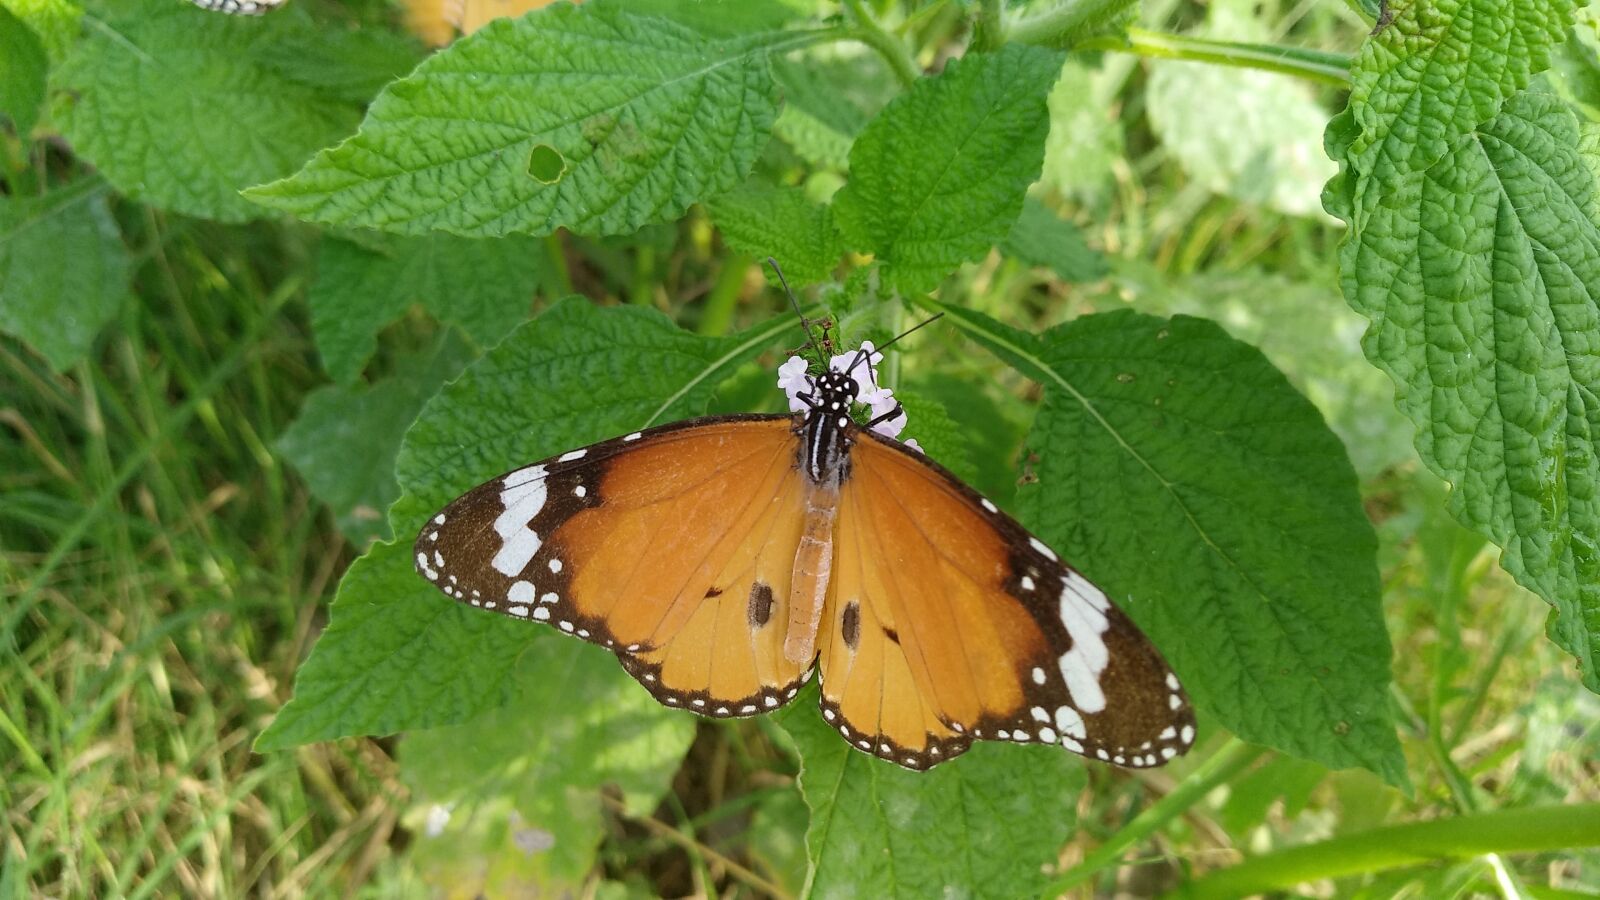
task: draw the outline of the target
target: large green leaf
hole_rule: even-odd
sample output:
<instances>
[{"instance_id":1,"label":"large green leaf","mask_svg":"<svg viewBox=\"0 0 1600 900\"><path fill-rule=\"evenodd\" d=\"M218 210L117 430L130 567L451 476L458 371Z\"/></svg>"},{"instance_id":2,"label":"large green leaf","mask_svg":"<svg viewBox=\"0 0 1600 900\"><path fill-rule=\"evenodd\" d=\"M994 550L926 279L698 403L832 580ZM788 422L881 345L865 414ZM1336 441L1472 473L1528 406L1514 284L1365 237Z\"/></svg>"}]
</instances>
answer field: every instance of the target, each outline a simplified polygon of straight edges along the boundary
<instances>
[{"instance_id":1,"label":"large green leaf","mask_svg":"<svg viewBox=\"0 0 1600 900\"><path fill-rule=\"evenodd\" d=\"M1594 293L1600 282L1600 198L1575 115L1552 94L1519 92L1549 60L1551 45L1561 39L1573 4L1561 0L1508 4L1480 0L1409 7L1361 52L1349 111L1330 127L1329 144L1346 169L1327 191L1328 207L1352 225L1339 257L1346 300L1372 322L1363 345L1370 359L1395 380L1400 409L1415 423L1421 456L1451 487L1449 507L1458 520L1503 546L1502 566L1556 608L1549 627L1553 640L1576 657L1586 685L1600 691L1600 468L1594 439L1600 428L1600 311Z\"/></svg>"},{"instance_id":2,"label":"large green leaf","mask_svg":"<svg viewBox=\"0 0 1600 900\"><path fill-rule=\"evenodd\" d=\"M1014 897L1037 896L1047 883L1045 872L1075 828L1077 799L1087 780L1080 760L1056 747L979 743L963 756L925 773L912 772L854 750L817 712L815 690L811 688L777 715L799 748L802 764L800 786L812 813L806 837L811 866L806 895L813 898L977 896Z\"/></svg>"},{"instance_id":3,"label":"large green leaf","mask_svg":"<svg viewBox=\"0 0 1600 900\"><path fill-rule=\"evenodd\" d=\"M1049 120L1046 99L1061 70L1062 54L1013 44L994 54L974 54L950 62L939 76L921 79L907 92L888 104L861 134L850 151L850 180L833 201L837 218L852 248L875 254L884 266L887 285L908 293L927 292L961 263L981 257L1007 235L1020 214L1028 186L1039 177Z\"/></svg>"},{"instance_id":4,"label":"large green leaf","mask_svg":"<svg viewBox=\"0 0 1600 900\"><path fill-rule=\"evenodd\" d=\"M767 140L777 109L777 93L765 56L771 35L712 39L668 20L635 14L617 3L598 0L580 6L557 4L519 19L501 19L432 56L412 74L388 87L372 105L358 135L319 154L295 176L248 192L253 199L313 221L371 227L414 234L438 229L466 236L494 236L514 232L545 234L562 227L584 234L628 234L649 223L677 218L688 205L742 181Z\"/></svg>"},{"instance_id":5,"label":"large green leaf","mask_svg":"<svg viewBox=\"0 0 1600 900\"><path fill-rule=\"evenodd\" d=\"M478 240L440 234L410 237L365 234L359 243L334 238L325 241L320 251L315 282L309 295L314 335L327 372L338 382L354 381L376 347L375 334L413 304L421 304L440 321L458 325L480 345L493 346L527 316L542 268L543 250L536 240L524 237Z\"/></svg>"},{"instance_id":6,"label":"large green leaf","mask_svg":"<svg viewBox=\"0 0 1600 900\"><path fill-rule=\"evenodd\" d=\"M436 826L422 830L411 850L411 860L429 881L458 894L468 888L477 896L553 895L579 888L592 869L604 829L600 789L614 785L630 815L647 815L659 802L694 737L693 717L661 706L602 649L551 635L531 643L513 673L514 701L464 724L409 734L400 747L401 772L418 802L426 804Z\"/></svg>"},{"instance_id":7,"label":"large green leaf","mask_svg":"<svg viewBox=\"0 0 1600 900\"><path fill-rule=\"evenodd\" d=\"M1254 348L1236 341L1208 320L1179 316L1166 320L1125 311L1084 317L1035 338L971 312L951 309L951 318L974 338L1044 386L1045 397L1029 441L1038 483L1019 490L1024 522L1107 591L1145 629L1178 672L1200 709L1240 736L1333 767L1366 766L1397 785L1406 778L1388 702L1390 645L1381 614L1375 535L1361 505L1356 479L1343 448L1312 405Z\"/></svg>"},{"instance_id":8,"label":"large green leaf","mask_svg":"<svg viewBox=\"0 0 1600 900\"><path fill-rule=\"evenodd\" d=\"M64 369L86 355L97 333L114 314L127 297L131 264L114 220L105 202L103 185L87 181L40 198L0 198L0 330L15 335L33 347L57 370Z\"/></svg>"},{"instance_id":9,"label":"large green leaf","mask_svg":"<svg viewBox=\"0 0 1600 900\"><path fill-rule=\"evenodd\" d=\"M425 519L451 499L487 479L519 465L630 430L700 412L718 383L796 326L791 318L779 317L738 336L711 339L681 331L660 313L635 307L600 310L578 298L568 298L519 328L431 399L406 435L396 467L403 495L390 514L398 542L378 545L352 567L340 586L329 625L296 678L295 694L257 744L267 750L354 734L377 734L456 723L503 704L513 695L510 676L522 651L540 632L539 628L477 611L445 599L411 568L410 540Z\"/></svg>"},{"instance_id":10,"label":"large green leaf","mask_svg":"<svg viewBox=\"0 0 1600 900\"><path fill-rule=\"evenodd\" d=\"M94 164L119 191L183 213L234 222L261 216L262 210L238 197L239 189L290 173L316 150L350 131L358 119L354 104L297 79L280 67L275 48L287 42L311 48L310 23L295 15L244 18L204 12L186 3L149 0L112 6L76 44L51 77L55 117L77 154Z\"/></svg>"}]
</instances>

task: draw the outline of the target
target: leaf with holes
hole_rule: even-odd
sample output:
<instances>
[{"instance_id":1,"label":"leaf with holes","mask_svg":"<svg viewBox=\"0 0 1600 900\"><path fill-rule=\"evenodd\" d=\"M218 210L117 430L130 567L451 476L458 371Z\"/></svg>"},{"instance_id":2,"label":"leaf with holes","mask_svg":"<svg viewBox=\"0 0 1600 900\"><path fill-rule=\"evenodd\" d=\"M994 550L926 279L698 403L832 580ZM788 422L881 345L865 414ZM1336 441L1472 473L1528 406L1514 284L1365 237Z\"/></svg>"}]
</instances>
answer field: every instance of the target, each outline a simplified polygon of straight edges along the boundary
<instances>
[{"instance_id":1,"label":"leaf with holes","mask_svg":"<svg viewBox=\"0 0 1600 900\"><path fill-rule=\"evenodd\" d=\"M926 292L962 263L982 257L1009 232L1020 214L1028 186L1039 177L1049 120L1046 99L1061 70L1062 55L1037 48L1013 44L994 54L974 54L950 62L942 74L921 80L887 105L859 136L850 152L850 180L833 201L837 219L852 249L873 253L884 266L886 284L905 292Z\"/></svg>"},{"instance_id":2,"label":"leaf with holes","mask_svg":"<svg viewBox=\"0 0 1600 900\"><path fill-rule=\"evenodd\" d=\"M288 42L313 46L310 24L294 15L245 18L206 13L188 4L148 0L111 6L96 27L88 29L51 77L54 116L77 153L94 164L119 191L158 206L197 216L238 223L262 215L264 210L238 197L239 189L288 174L314 151L352 130L359 114L353 103L287 75L275 58L276 46Z\"/></svg>"},{"instance_id":3,"label":"leaf with holes","mask_svg":"<svg viewBox=\"0 0 1600 900\"><path fill-rule=\"evenodd\" d=\"M543 631L444 600L413 571L409 543L427 516L467 489L519 465L631 430L700 413L717 386L741 365L769 347L795 337L795 321L781 316L737 336L713 338L684 333L658 312L632 307L601 309L571 297L520 327L431 399L407 433L396 465L403 496L391 512L392 529L403 541L378 545L350 569L333 604L330 624L297 676L294 697L258 741L259 749L277 749L311 741L457 723L511 699L510 677L520 652Z\"/></svg>"},{"instance_id":4,"label":"leaf with holes","mask_svg":"<svg viewBox=\"0 0 1600 900\"><path fill-rule=\"evenodd\" d=\"M636 14L619 3L599 0L579 6L557 4L519 19L500 19L428 58L413 74L389 86L373 104L359 134L319 154L293 177L248 191L250 198L308 220L416 234L437 229L465 236L496 236L514 232L548 234L561 226L582 234L626 234L647 224L677 218L689 204L727 189L743 179L769 137L778 97L765 57L773 34L711 39L668 20Z\"/></svg>"},{"instance_id":5,"label":"leaf with holes","mask_svg":"<svg viewBox=\"0 0 1600 900\"><path fill-rule=\"evenodd\" d=\"M493 346L527 316L543 265L544 252L538 241L528 238L470 239L441 234L413 237L368 234L360 235L360 243L329 237L320 248L316 280L308 297L316 343L328 373L338 382L353 382L376 347L376 334L413 304L421 304L440 321L457 325L481 346Z\"/></svg>"},{"instance_id":6,"label":"leaf with holes","mask_svg":"<svg viewBox=\"0 0 1600 900\"><path fill-rule=\"evenodd\" d=\"M1241 737L1334 767L1365 766L1397 785L1407 780L1388 700L1390 645L1381 612L1375 535L1360 503L1356 479L1343 448L1316 411L1258 351L1231 338L1210 321L1183 316L1166 320L1125 311L1084 317L1035 338L967 310L945 309L964 331L1046 388L1029 443L1038 483L1018 490L1024 521L1121 604L1161 649L1200 708Z\"/></svg>"},{"instance_id":7,"label":"leaf with holes","mask_svg":"<svg viewBox=\"0 0 1600 900\"><path fill-rule=\"evenodd\" d=\"M696 726L691 716L664 708L619 668L613 656L597 648L547 635L529 645L511 675L515 701L464 724L409 734L399 748L401 774L418 802L448 815L434 830L423 831L412 846L412 860L427 880L482 896L554 894L579 889L594 866L606 825L601 789L618 789L627 816L648 816L663 797L694 736Z\"/></svg>"},{"instance_id":8,"label":"leaf with holes","mask_svg":"<svg viewBox=\"0 0 1600 900\"><path fill-rule=\"evenodd\" d=\"M62 371L86 355L99 331L114 315L129 295L131 263L103 194L103 185L86 181L40 198L0 198L0 330L17 336L40 353L55 370Z\"/></svg>"},{"instance_id":9,"label":"leaf with holes","mask_svg":"<svg viewBox=\"0 0 1600 900\"><path fill-rule=\"evenodd\" d=\"M1056 747L978 743L966 755L922 774L855 751L819 715L814 687L776 715L794 740L802 760L800 786L812 813L806 839L811 868L805 895L818 898L868 897L989 896L1016 897L1038 895L1048 883L1044 870L1055 863L1061 846L1074 833L1076 801L1087 780L1080 760Z\"/></svg>"},{"instance_id":10,"label":"leaf with holes","mask_svg":"<svg viewBox=\"0 0 1600 900\"><path fill-rule=\"evenodd\" d=\"M1451 485L1449 508L1459 521L1505 548L1500 562L1517 580L1554 606L1549 636L1574 657L1586 685L1600 692L1600 428L1600 312L1593 293L1600 280L1600 192L1576 117L1554 94L1523 90L1533 74L1549 64L1552 45L1562 40L1574 4L1567 0L1504 4L1483 0L1455 0L1424 16L1415 8L1402 9L1391 26L1367 44L1356 64L1350 109L1329 127L1329 146L1346 168L1325 192L1329 209L1351 224L1339 258L1346 300L1371 321L1363 346L1370 360L1394 379L1399 407L1417 425L1417 447L1425 462Z\"/></svg>"}]
</instances>

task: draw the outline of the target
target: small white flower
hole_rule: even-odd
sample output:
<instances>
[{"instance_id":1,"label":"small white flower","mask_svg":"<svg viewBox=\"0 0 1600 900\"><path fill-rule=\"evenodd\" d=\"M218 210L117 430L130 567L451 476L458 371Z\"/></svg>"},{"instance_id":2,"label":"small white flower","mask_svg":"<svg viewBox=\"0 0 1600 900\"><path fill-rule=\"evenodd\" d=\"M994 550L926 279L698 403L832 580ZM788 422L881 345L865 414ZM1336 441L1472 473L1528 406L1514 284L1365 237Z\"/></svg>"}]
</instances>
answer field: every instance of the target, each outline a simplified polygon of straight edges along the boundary
<instances>
[{"instance_id":1,"label":"small white flower","mask_svg":"<svg viewBox=\"0 0 1600 900\"><path fill-rule=\"evenodd\" d=\"M855 350L833 356L828 363L831 371L847 374L856 381L858 388L856 402L869 408L869 419L875 419L894 411L896 404L892 389L880 387L876 380L876 368L884 359L869 340ZM816 396L815 380L809 375L807 360L793 355L779 367L777 385L787 396L790 412L802 412L811 408L800 395ZM872 430L891 439L897 439L908 423L908 415L901 409L896 415L874 425ZM912 438L904 444L919 453L924 451Z\"/></svg>"},{"instance_id":2,"label":"small white flower","mask_svg":"<svg viewBox=\"0 0 1600 900\"><path fill-rule=\"evenodd\" d=\"M801 394L810 394L813 390L813 382L808 373L808 364L802 357L793 356L779 367L777 386L784 391L788 399L790 411L795 412L807 409L808 405L799 399Z\"/></svg>"},{"instance_id":3,"label":"small white flower","mask_svg":"<svg viewBox=\"0 0 1600 900\"><path fill-rule=\"evenodd\" d=\"M858 386L857 400L868 405L881 390L876 380L876 369L884 359L883 353L877 352L872 341L864 341L858 349L834 356L830 359L829 368L833 371L847 374L855 380Z\"/></svg>"},{"instance_id":4,"label":"small white flower","mask_svg":"<svg viewBox=\"0 0 1600 900\"><path fill-rule=\"evenodd\" d=\"M895 410L897 403L894 398L892 389L883 388L878 390L868 404L871 410L871 419L877 419ZM892 417L880 422L873 426L874 431L892 439L897 438L909 421L903 407Z\"/></svg>"},{"instance_id":5,"label":"small white flower","mask_svg":"<svg viewBox=\"0 0 1600 900\"><path fill-rule=\"evenodd\" d=\"M910 449L917 451L915 452L926 454L915 438L911 438L904 441L903 445Z\"/></svg>"}]
</instances>

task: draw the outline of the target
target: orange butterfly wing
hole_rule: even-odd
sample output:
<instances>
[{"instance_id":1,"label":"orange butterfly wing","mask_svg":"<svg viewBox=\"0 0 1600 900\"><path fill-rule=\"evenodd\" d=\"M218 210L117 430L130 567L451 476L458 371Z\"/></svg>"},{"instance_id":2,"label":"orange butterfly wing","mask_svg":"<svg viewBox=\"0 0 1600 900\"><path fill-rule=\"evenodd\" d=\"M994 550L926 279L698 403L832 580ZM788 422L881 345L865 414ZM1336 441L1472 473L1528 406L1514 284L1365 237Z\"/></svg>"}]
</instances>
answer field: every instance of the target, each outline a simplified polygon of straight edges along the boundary
<instances>
[{"instance_id":1,"label":"orange butterfly wing","mask_svg":"<svg viewBox=\"0 0 1600 900\"><path fill-rule=\"evenodd\" d=\"M456 600L522 619L540 621L615 652L628 671L662 703L709 715L741 716L769 710L792 698L811 669L785 661L782 646L790 578L800 534L803 489L791 416L749 416L696 419L613 439L507 473L457 498L424 528L415 545L417 570Z\"/></svg>"},{"instance_id":2,"label":"orange butterfly wing","mask_svg":"<svg viewBox=\"0 0 1600 900\"><path fill-rule=\"evenodd\" d=\"M966 751L973 739L1058 743L1084 755L1128 766L1157 766L1186 751L1194 739L1194 715L1177 680L1145 636L1095 587L1004 513L936 464L896 442L857 428L838 516L834 578L819 641L823 715L852 745L910 768L923 769Z\"/></svg>"}]
</instances>

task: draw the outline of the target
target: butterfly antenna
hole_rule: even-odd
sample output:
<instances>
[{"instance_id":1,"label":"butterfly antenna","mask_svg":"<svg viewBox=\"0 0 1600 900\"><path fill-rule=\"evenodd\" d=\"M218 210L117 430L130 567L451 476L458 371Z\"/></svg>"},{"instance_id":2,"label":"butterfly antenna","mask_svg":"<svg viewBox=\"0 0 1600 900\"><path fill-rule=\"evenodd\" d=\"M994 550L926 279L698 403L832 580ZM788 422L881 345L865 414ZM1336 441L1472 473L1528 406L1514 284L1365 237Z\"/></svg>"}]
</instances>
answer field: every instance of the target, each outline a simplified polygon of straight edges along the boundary
<instances>
[{"instance_id":1,"label":"butterfly antenna","mask_svg":"<svg viewBox=\"0 0 1600 900\"><path fill-rule=\"evenodd\" d=\"M900 340L941 318L945 314L941 312L921 322L891 339L880 347L875 347L874 352L880 353ZM844 373L848 375L865 356L865 350L858 350L857 356Z\"/></svg>"},{"instance_id":2,"label":"butterfly antenna","mask_svg":"<svg viewBox=\"0 0 1600 900\"><path fill-rule=\"evenodd\" d=\"M766 261L776 274L788 297L794 310L799 318L809 344L815 347L815 339L811 331L811 321L806 318L798 302L796 295L790 287L776 259L769 256Z\"/></svg>"}]
</instances>

